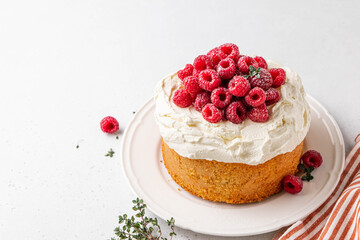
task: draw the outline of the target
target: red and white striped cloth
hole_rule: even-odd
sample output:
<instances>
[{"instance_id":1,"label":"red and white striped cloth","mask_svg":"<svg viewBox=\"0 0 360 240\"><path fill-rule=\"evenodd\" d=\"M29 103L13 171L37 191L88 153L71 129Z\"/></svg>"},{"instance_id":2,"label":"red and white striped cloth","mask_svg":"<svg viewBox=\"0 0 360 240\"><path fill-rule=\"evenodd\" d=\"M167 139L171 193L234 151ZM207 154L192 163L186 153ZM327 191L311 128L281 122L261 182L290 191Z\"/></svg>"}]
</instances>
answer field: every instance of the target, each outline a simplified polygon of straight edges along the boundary
<instances>
[{"instance_id":1,"label":"red and white striped cloth","mask_svg":"<svg viewBox=\"0 0 360 240\"><path fill-rule=\"evenodd\" d=\"M356 139L355 138L356 143L354 147L348 155L345 164L345 168L335 189L327 200L319 207L307 217L295 223L291 227L280 229L273 239L274 240L297 240L304 239L308 240L323 239L338 239L345 240L360 239L360 155L360 133Z\"/></svg>"}]
</instances>

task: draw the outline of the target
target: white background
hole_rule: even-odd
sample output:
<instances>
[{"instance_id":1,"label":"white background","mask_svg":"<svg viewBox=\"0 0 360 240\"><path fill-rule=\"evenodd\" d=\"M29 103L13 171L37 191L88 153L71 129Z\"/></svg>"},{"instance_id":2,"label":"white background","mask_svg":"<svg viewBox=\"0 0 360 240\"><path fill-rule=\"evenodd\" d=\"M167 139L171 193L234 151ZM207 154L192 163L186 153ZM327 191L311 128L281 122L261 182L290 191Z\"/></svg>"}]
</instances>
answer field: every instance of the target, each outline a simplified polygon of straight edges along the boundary
<instances>
[{"instance_id":1,"label":"white background","mask_svg":"<svg viewBox=\"0 0 360 240\"><path fill-rule=\"evenodd\" d=\"M347 152L352 147L353 141L360 129L360 79L359 75L360 43L360 1L204 1L122 1L118 0L104 1L9 1L1 0L0 5L0 210L0 238L9 240L76 239L96 240L110 238L117 223L117 216L122 213L131 213L131 200L135 198L122 175L120 160L121 133L118 140L101 132L98 124L104 116L111 115L118 119L122 130L126 128L136 110L153 95L153 87L162 76L182 68L187 63L191 63L195 57L222 43L231 42L238 43L241 53L256 54L281 62L298 72L302 78L306 91L320 101L337 120L344 136ZM176 239L221 239L176 228L178 235ZM251 237L223 239L271 239L274 233ZM114 158L104 156L111 147L115 150Z\"/></svg>"}]
</instances>

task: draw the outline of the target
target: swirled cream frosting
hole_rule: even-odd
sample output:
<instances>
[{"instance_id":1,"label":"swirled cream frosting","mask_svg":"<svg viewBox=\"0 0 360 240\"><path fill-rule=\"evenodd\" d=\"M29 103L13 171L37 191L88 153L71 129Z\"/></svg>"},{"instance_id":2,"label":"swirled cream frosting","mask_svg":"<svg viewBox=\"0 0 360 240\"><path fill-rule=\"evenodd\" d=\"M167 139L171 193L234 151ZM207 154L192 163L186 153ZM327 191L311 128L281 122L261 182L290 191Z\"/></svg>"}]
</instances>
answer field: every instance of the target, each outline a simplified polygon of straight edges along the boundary
<instances>
[{"instance_id":1,"label":"swirled cream frosting","mask_svg":"<svg viewBox=\"0 0 360 240\"><path fill-rule=\"evenodd\" d=\"M182 82L178 77L176 73L163 78L158 84L155 89L155 101L156 107L155 114L155 118L160 130L161 135L166 144L180 155L192 159L198 159L215 160L220 162L237 163L242 163L251 165L255 165L263 163L280 154L291 152L299 144L303 141L309 129L310 123L310 108L305 98L305 94L301 79L298 74L287 67L283 66L272 61L267 61L270 68L283 68L286 73L286 83L280 87L281 100L269 108L270 117L268 121L264 123L256 123L247 118L246 120L239 124L234 124L229 121L222 121L218 123L209 123L202 116L193 106L186 108L181 108L175 105L172 101L172 96L175 90L182 88Z\"/></svg>"}]
</instances>

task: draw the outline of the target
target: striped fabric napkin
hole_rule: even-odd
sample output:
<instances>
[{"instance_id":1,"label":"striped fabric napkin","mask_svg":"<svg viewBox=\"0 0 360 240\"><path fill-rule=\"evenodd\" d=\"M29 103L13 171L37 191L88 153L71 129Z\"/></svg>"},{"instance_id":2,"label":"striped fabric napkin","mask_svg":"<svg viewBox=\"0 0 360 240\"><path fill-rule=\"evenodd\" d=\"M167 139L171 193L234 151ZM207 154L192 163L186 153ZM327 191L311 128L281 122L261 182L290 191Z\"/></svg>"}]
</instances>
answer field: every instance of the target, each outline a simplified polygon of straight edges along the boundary
<instances>
[{"instance_id":1,"label":"striped fabric napkin","mask_svg":"<svg viewBox=\"0 0 360 240\"><path fill-rule=\"evenodd\" d=\"M272 240L285 240L292 239L297 240L304 239L308 240L323 239L339 239L343 240L352 239L359 239L360 235L360 158L360 133L355 140L356 144L346 158L345 168L335 189L327 200L319 207L307 217L293 224L292 226L284 228L278 231Z\"/></svg>"}]
</instances>

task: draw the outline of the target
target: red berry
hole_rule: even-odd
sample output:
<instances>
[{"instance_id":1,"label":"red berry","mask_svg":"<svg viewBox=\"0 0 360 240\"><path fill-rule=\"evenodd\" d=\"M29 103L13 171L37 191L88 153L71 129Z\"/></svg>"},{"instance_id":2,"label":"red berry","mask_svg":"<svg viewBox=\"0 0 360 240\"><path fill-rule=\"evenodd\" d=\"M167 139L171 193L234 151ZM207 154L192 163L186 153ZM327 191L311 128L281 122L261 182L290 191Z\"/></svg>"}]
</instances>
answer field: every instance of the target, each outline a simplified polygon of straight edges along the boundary
<instances>
[{"instance_id":1,"label":"red berry","mask_svg":"<svg viewBox=\"0 0 360 240\"><path fill-rule=\"evenodd\" d=\"M203 89L209 91L211 91L220 86L221 82L221 80L216 71L211 69L209 69L202 71L199 75L199 86Z\"/></svg>"},{"instance_id":2,"label":"red berry","mask_svg":"<svg viewBox=\"0 0 360 240\"><path fill-rule=\"evenodd\" d=\"M265 59L259 56L255 56L254 59L257 63L259 67L266 69L268 69L268 65Z\"/></svg>"},{"instance_id":3,"label":"red berry","mask_svg":"<svg viewBox=\"0 0 360 240\"><path fill-rule=\"evenodd\" d=\"M174 104L175 104L179 107L184 108L189 107L192 103L192 98L190 94L183 89L179 89L175 91L172 99L173 99Z\"/></svg>"},{"instance_id":4,"label":"red berry","mask_svg":"<svg viewBox=\"0 0 360 240\"><path fill-rule=\"evenodd\" d=\"M114 133L118 131L119 129L119 124L117 120L113 117L112 116L108 116L104 118L103 118L100 123L101 130L106 133Z\"/></svg>"},{"instance_id":5,"label":"red berry","mask_svg":"<svg viewBox=\"0 0 360 240\"><path fill-rule=\"evenodd\" d=\"M221 60L218 65L217 64L216 70L221 79L228 80L226 79L231 79L234 75L236 71L236 66L235 62L231 59L230 58L226 58L226 59Z\"/></svg>"},{"instance_id":6,"label":"red berry","mask_svg":"<svg viewBox=\"0 0 360 240\"><path fill-rule=\"evenodd\" d=\"M239 98L237 99L242 102L242 103L248 112L249 111L253 108L253 107L246 102L244 97Z\"/></svg>"},{"instance_id":7,"label":"red berry","mask_svg":"<svg viewBox=\"0 0 360 240\"><path fill-rule=\"evenodd\" d=\"M249 81L245 78L240 76L234 76L232 80L231 79L228 85L228 88L231 94L235 95L233 96L242 97L244 96L250 91L251 87Z\"/></svg>"},{"instance_id":8,"label":"red berry","mask_svg":"<svg viewBox=\"0 0 360 240\"><path fill-rule=\"evenodd\" d=\"M219 87L219 88L214 89L211 94L211 101L216 107L220 108L224 108L228 105L229 105L232 99L232 96L228 89L227 89L223 87Z\"/></svg>"},{"instance_id":9,"label":"red berry","mask_svg":"<svg viewBox=\"0 0 360 240\"><path fill-rule=\"evenodd\" d=\"M267 109L265 104L263 104L261 105L253 108L248 112L248 116L252 121L257 122L264 122L268 121L269 117L269 113Z\"/></svg>"},{"instance_id":10,"label":"red berry","mask_svg":"<svg viewBox=\"0 0 360 240\"><path fill-rule=\"evenodd\" d=\"M251 57L247 56L242 56L238 61L238 63L237 63L239 71L244 74L249 74L250 68L248 67L253 66L256 68L258 68L259 67L257 62Z\"/></svg>"},{"instance_id":11,"label":"red berry","mask_svg":"<svg viewBox=\"0 0 360 240\"><path fill-rule=\"evenodd\" d=\"M282 186L285 191L289 193L294 194L301 192L303 187L303 183L300 177L299 177L292 175L286 175L282 180Z\"/></svg>"},{"instance_id":12,"label":"red berry","mask_svg":"<svg viewBox=\"0 0 360 240\"><path fill-rule=\"evenodd\" d=\"M227 55L225 53L221 52L219 48L215 48L211 50L207 53L207 55L212 61L214 66L217 66L219 62L227 57Z\"/></svg>"},{"instance_id":13,"label":"red berry","mask_svg":"<svg viewBox=\"0 0 360 240\"><path fill-rule=\"evenodd\" d=\"M309 167L313 167L316 168L320 167L323 161L322 157L320 153L314 150L310 150L303 154L301 160L302 158L303 163Z\"/></svg>"},{"instance_id":14,"label":"red berry","mask_svg":"<svg viewBox=\"0 0 360 240\"><path fill-rule=\"evenodd\" d=\"M212 61L208 56L204 55L199 55L201 56L196 57L193 64L194 70L194 74L196 75L200 74L203 70L209 69L213 69L213 65Z\"/></svg>"},{"instance_id":15,"label":"red berry","mask_svg":"<svg viewBox=\"0 0 360 240\"><path fill-rule=\"evenodd\" d=\"M266 99L266 95L264 90L258 87L254 87L256 88L251 89L247 95L245 97L245 101L250 105L254 107L257 107L265 103Z\"/></svg>"},{"instance_id":16,"label":"red berry","mask_svg":"<svg viewBox=\"0 0 360 240\"><path fill-rule=\"evenodd\" d=\"M273 80L270 74L266 69L260 68L259 77L255 75L248 78L252 88L257 87L259 87L266 91L267 90L272 86L273 82Z\"/></svg>"},{"instance_id":17,"label":"red berry","mask_svg":"<svg viewBox=\"0 0 360 240\"><path fill-rule=\"evenodd\" d=\"M230 103L230 104L226 109L225 113L226 119L233 123L238 124L245 120L246 118L246 109L243 104L239 101L237 101Z\"/></svg>"},{"instance_id":18,"label":"red berry","mask_svg":"<svg viewBox=\"0 0 360 240\"><path fill-rule=\"evenodd\" d=\"M186 77L191 76L192 76L193 72L193 65L189 64L186 64L185 68L181 70L179 70L177 74L178 74L178 77L182 80L184 80Z\"/></svg>"},{"instance_id":19,"label":"red berry","mask_svg":"<svg viewBox=\"0 0 360 240\"><path fill-rule=\"evenodd\" d=\"M239 50L237 45L231 43L227 43L218 47L219 50L226 55L227 58L230 58L236 62L237 62L240 56Z\"/></svg>"},{"instance_id":20,"label":"red berry","mask_svg":"<svg viewBox=\"0 0 360 240\"><path fill-rule=\"evenodd\" d=\"M270 73L273 80L272 88L273 87L279 87L285 83L286 79L286 72L281 68L271 68L273 69L269 69L269 73Z\"/></svg>"},{"instance_id":21,"label":"red berry","mask_svg":"<svg viewBox=\"0 0 360 240\"><path fill-rule=\"evenodd\" d=\"M203 91L205 92L201 92L196 95L194 106L197 111L201 112L203 107L207 104L212 102L211 101L210 93Z\"/></svg>"},{"instance_id":22,"label":"red berry","mask_svg":"<svg viewBox=\"0 0 360 240\"><path fill-rule=\"evenodd\" d=\"M209 103L205 105L202 110L202 115L205 120L211 123L216 123L220 121L223 117L223 112L214 105L214 104Z\"/></svg>"},{"instance_id":23,"label":"red berry","mask_svg":"<svg viewBox=\"0 0 360 240\"><path fill-rule=\"evenodd\" d=\"M198 82L198 78L193 76L188 76L190 77L186 77L183 81L183 86L185 90L193 96L195 96L199 91L200 93L201 89Z\"/></svg>"},{"instance_id":24,"label":"red berry","mask_svg":"<svg viewBox=\"0 0 360 240\"><path fill-rule=\"evenodd\" d=\"M266 102L265 102L267 106L270 105L271 105L279 101L281 97L280 93L277 89L271 88L270 88L265 92L266 96Z\"/></svg>"}]
</instances>

